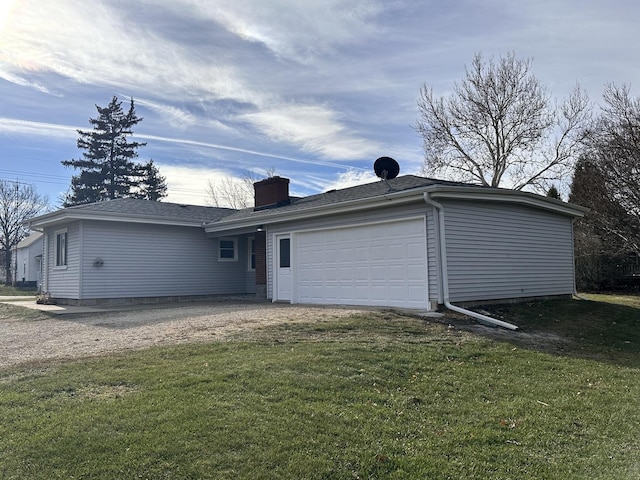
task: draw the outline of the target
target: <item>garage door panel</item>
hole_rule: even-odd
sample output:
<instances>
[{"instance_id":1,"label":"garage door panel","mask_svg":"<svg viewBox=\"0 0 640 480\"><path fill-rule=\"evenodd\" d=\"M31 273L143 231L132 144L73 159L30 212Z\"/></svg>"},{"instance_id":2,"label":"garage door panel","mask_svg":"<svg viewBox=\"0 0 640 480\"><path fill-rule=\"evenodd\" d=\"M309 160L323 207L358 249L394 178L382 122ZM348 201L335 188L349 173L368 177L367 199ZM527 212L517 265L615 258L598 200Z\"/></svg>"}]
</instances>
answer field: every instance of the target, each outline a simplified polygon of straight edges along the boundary
<instances>
[{"instance_id":1,"label":"garage door panel","mask_svg":"<svg viewBox=\"0 0 640 480\"><path fill-rule=\"evenodd\" d=\"M406 277L406 270L405 265L392 265L388 267L388 280L391 282L395 281L399 281L403 284Z\"/></svg>"},{"instance_id":2,"label":"garage door panel","mask_svg":"<svg viewBox=\"0 0 640 480\"><path fill-rule=\"evenodd\" d=\"M394 222L317 232L304 232L296 235L298 252L296 267L298 283L297 301L305 303L325 303L401 306L423 308L427 306L427 285L426 244L424 219L414 219L408 221Z\"/></svg>"},{"instance_id":3,"label":"garage door panel","mask_svg":"<svg viewBox=\"0 0 640 480\"><path fill-rule=\"evenodd\" d=\"M354 271L355 275L355 280L358 281L368 281L369 279L369 268L365 266L361 266L363 267L355 267Z\"/></svg>"}]
</instances>

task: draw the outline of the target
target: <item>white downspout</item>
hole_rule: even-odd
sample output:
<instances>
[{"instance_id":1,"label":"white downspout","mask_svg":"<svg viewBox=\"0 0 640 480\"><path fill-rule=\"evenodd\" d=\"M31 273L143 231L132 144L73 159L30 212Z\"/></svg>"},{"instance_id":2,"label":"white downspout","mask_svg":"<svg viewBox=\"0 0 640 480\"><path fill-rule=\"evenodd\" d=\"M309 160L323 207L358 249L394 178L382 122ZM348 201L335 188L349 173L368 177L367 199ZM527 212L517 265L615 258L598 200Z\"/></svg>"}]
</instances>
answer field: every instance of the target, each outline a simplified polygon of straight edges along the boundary
<instances>
[{"instance_id":1,"label":"white downspout","mask_svg":"<svg viewBox=\"0 0 640 480\"><path fill-rule=\"evenodd\" d=\"M440 274L445 307L453 311L473 317L481 323L488 324L492 326L499 326L507 329L514 330L519 329L516 325L498 320L491 317L456 306L450 303L449 298L448 272L447 267L446 244L444 208L442 205L431 198L428 192L424 192L423 197L426 203L435 207L438 213L438 225L439 237L436 239L439 245L440 261Z\"/></svg>"}]
</instances>

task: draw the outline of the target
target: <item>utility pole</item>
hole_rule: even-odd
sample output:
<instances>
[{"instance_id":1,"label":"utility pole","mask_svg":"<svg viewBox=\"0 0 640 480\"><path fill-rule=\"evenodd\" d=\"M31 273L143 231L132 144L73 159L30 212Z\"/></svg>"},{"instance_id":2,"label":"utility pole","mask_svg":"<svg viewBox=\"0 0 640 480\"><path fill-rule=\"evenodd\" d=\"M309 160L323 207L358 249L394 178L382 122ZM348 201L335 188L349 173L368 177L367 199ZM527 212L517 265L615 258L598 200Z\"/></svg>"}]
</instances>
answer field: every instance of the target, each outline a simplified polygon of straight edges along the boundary
<instances>
[{"instance_id":1,"label":"utility pole","mask_svg":"<svg viewBox=\"0 0 640 480\"><path fill-rule=\"evenodd\" d=\"M17 286L18 263L17 252L18 246L17 248L18 243L16 240L14 250L14 278L13 287ZM20 180L16 179L15 186L15 211L18 212L19 204L19 181ZM16 239L17 241L17 236Z\"/></svg>"}]
</instances>

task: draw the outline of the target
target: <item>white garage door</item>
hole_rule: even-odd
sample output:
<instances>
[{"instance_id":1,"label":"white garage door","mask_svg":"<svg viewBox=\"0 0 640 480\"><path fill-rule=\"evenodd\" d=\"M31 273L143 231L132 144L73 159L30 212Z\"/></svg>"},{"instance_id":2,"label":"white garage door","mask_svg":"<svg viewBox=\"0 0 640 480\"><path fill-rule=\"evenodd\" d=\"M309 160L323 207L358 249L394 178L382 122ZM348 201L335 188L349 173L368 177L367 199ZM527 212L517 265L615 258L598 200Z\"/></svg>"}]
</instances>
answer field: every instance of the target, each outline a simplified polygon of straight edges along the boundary
<instances>
[{"instance_id":1,"label":"white garage door","mask_svg":"<svg viewBox=\"0 0 640 480\"><path fill-rule=\"evenodd\" d=\"M419 218L410 220L319 231L299 233L295 235L295 276L296 300L300 303L385 306L427 309L427 266L425 220Z\"/></svg>"}]
</instances>

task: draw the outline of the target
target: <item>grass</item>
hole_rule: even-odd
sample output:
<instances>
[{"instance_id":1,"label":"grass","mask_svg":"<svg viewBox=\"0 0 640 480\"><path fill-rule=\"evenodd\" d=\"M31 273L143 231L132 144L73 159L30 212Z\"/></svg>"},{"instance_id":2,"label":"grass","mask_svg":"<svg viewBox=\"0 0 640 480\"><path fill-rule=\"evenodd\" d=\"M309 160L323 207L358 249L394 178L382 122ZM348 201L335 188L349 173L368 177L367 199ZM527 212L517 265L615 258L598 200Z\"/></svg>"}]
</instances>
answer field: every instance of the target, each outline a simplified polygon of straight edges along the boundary
<instances>
[{"instance_id":1,"label":"grass","mask_svg":"<svg viewBox=\"0 0 640 480\"><path fill-rule=\"evenodd\" d=\"M11 286L0 285L0 296L35 296L38 291L35 289L19 289L15 287Z\"/></svg>"},{"instance_id":2,"label":"grass","mask_svg":"<svg viewBox=\"0 0 640 480\"><path fill-rule=\"evenodd\" d=\"M640 311L633 298L622 301L607 298L614 304L601 301L545 302L494 310L521 324L523 337L539 331L564 332L571 337L560 353L550 353L472 334L456 328L392 314L359 316L322 323L285 324L260 331L249 340L240 338L226 343L159 348L75 362L0 371L0 479L104 478L259 479L447 479L628 479L640 477L640 408L640 349L636 340ZM584 352L596 348L595 358ZM607 327L614 320L618 329Z\"/></svg>"},{"instance_id":3,"label":"grass","mask_svg":"<svg viewBox=\"0 0 640 480\"><path fill-rule=\"evenodd\" d=\"M640 296L624 295L598 295L588 294L575 301L551 300L531 303L523 305L513 305L488 307L489 312L499 318L505 318L518 325L523 332L553 334L574 343L566 347L568 354L617 362L637 367L640 342Z\"/></svg>"}]
</instances>

